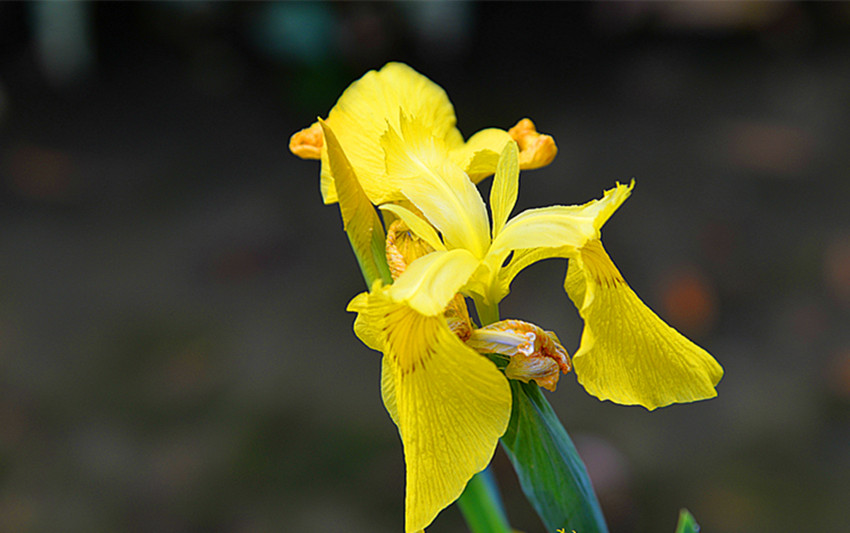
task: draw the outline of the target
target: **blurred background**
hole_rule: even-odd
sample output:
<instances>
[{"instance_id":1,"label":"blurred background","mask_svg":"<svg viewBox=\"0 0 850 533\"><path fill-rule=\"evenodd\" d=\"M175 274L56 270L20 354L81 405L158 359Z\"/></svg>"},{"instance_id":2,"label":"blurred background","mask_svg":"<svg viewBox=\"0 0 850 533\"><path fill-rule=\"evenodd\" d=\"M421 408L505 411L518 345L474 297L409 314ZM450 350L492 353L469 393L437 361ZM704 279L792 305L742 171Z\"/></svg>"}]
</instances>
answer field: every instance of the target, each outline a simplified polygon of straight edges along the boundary
<instances>
[{"instance_id":1,"label":"blurred background","mask_svg":"<svg viewBox=\"0 0 850 533\"><path fill-rule=\"evenodd\" d=\"M552 166L523 174L518 209L594 199L617 181L637 180L634 194L605 227L606 248L637 292L665 319L709 350L727 370L716 400L652 411L600 402L586 394L570 374L548 396L586 461L613 533L673 532L679 508L688 507L707 532L844 531L850 491L850 97L850 3L672 3L527 4L448 2L408 3L55 3L0 3L0 530L7 532L400 532L403 522L403 458L397 432L379 400L379 357L354 338L345 304L364 286L334 206L321 205L317 163L298 160L287 149L289 135L327 113L347 84L389 60L406 61L448 90L465 136L488 126L507 128L526 115L556 139L561 151ZM564 260L533 265L517 279L501 313L556 330L571 354L578 345L582 324L563 290ZM505 455L499 450L493 463L513 526L529 533L546 531L524 499ZM428 529L436 532L465 532L461 515L451 506Z\"/></svg>"}]
</instances>

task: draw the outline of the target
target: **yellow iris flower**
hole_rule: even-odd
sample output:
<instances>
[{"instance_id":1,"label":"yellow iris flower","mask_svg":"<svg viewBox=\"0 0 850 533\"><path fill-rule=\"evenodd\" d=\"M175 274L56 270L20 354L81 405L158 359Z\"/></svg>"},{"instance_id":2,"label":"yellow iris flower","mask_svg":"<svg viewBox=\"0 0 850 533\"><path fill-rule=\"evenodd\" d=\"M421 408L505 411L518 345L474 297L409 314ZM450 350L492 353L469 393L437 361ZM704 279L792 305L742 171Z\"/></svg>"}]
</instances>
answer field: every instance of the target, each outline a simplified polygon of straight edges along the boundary
<instances>
[{"instance_id":1,"label":"yellow iris flower","mask_svg":"<svg viewBox=\"0 0 850 533\"><path fill-rule=\"evenodd\" d=\"M676 402L689 402L713 397L724 370L710 355L663 322L631 290L601 245L601 227L631 193L633 185L618 185L598 199L579 206L553 206L527 210L509 219L517 198L519 170L550 144L538 133L512 134L498 130L483 130L464 143L454 126L454 112L443 90L405 65L391 63L378 72L371 72L347 89L326 120L293 136L291 149L303 157L322 158L322 190L326 203L339 201L345 225L355 249L374 251L376 230L384 231L370 204L380 205L385 216L400 219L412 234L427 244L427 251L394 274L395 282L386 286L375 273L372 289L353 298L348 309L358 313L354 330L367 346L382 352L382 394L387 410L398 427L403 442L407 470L405 531L420 531L430 524L440 511L459 497L469 479L487 466L510 419L511 395L507 377L487 358L478 353L511 333L483 328L462 339L450 326L450 311L459 293L475 299L480 315L494 310L521 269L539 260L555 257L570 259L564 287L585 322L580 346L572 361L578 380L593 396L623 404L638 404L650 410ZM475 182L494 172L489 214ZM534 379L535 366L525 365L511 377ZM514 344L526 340L516 334ZM546 343L558 342L552 334Z\"/></svg>"},{"instance_id":2,"label":"yellow iris flower","mask_svg":"<svg viewBox=\"0 0 850 533\"><path fill-rule=\"evenodd\" d=\"M377 285L353 300L348 309L360 313L354 329L364 342L385 354L382 381L384 400L401 433L408 467L407 500L408 531L428 525L437 512L456 498L472 475L486 466L509 419L510 395L506 380L493 365L452 334L442 313L458 291L472 297L483 307L496 305L508 292L510 283L521 269L540 259L565 256L571 260L565 287L586 322L581 344L572 361L579 381L592 395L624 404L639 404L649 409L712 397L723 371L714 358L664 323L635 296L601 246L600 228L629 195L632 186L620 185L606 192L603 197L580 206L555 206L529 210L507 220L515 202L518 184L518 150L514 143L508 143L501 155L490 195L491 221L478 190L460 169L444 162L434 169L423 156L424 131L402 116L400 134L391 128L383 138L388 169L398 178L399 190L422 215L394 203L380 206L400 218L414 234L435 250L412 262L391 286ZM503 266L511 252L513 259Z\"/></svg>"}]
</instances>

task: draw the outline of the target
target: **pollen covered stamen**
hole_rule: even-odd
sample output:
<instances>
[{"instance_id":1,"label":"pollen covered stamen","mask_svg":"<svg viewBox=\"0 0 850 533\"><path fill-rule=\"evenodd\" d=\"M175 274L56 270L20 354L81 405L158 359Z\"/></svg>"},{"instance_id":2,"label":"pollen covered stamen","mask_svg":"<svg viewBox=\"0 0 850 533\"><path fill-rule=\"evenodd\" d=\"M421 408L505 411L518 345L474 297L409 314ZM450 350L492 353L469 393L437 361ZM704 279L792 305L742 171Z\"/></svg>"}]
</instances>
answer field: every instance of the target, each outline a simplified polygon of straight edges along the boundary
<instances>
[{"instance_id":1,"label":"pollen covered stamen","mask_svg":"<svg viewBox=\"0 0 850 533\"><path fill-rule=\"evenodd\" d=\"M533 324L517 320L505 320L473 331L466 344L482 353L495 353L510 356L511 360L505 370L506 377L526 382L533 380L540 386L551 391L555 390L561 372L566 373L571 370L571 364L567 353L553 332L545 331Z\"/></svg>"},{"instance_id":2,"label":"pollen covered stamen","mask_svg":"<svg viewBox=\"0 0 850 533\"><path fill-rule=\"evenodd\" d=\"M451 331L463 341L466 342L472 334L474 328L469 315L465 299L462 294L458 293L449 303L445 311L444 315Z\"/></svg>"},{"instance_id":3,"label":"pollen covered stamen","mask_svg":"<svg viewBox=\"0 0 850 533\"><path fill-rule=\"evenodd\" d=\"M428 243L411 232L408 227L402 220L398 219L393 222L388 228L385 248L387 260L393 280L398 279L411 262L435 250Z\"/></svg>"}]
</instances>

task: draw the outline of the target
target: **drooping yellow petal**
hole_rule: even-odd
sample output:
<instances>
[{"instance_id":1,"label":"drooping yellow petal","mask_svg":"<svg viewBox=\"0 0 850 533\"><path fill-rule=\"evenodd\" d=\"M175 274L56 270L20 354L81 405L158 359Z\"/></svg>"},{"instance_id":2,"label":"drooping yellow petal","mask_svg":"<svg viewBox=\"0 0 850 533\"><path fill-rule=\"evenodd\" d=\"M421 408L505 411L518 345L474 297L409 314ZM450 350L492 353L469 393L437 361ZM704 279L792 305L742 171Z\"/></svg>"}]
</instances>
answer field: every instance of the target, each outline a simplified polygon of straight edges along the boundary
<instances>
[{"instance_id":1,"label":"drooping yellow petal","mask_svg":"<svg viewBox=\"0 0 850 533\"><path fill-rule=\"evenodd\" d=\"M403 442L407 474L405 531L412 532L426 528L441 510L458 498L471 477L485 468L492 458L498 440L507 428L511 407L511 394L507 380L493 363L467 346L451 332L442 316L427 317L402 304L386 302L382 306L386 336L382 374L382 391L385 404L397 426Z\"/></svg>"},{"instance_id":2,"label":"drooping yellow petal","mask_svg":"<svg viewBox=\"0 0 850 533\"><path fill-rule=\"evenodd\" d=\"M391 127L381 139L385 151L387 172L405 197L410 200L441 233L448 248L464 248L481 258L486 252L490 239L489 221L484 203L477 189L460 168L442 156L438 143L428 132L426 127L418 119L401 116L401 133Z\"/></svg>"},{"instance_id":3,"label":"drooping yellow petal","mask_svg":"<svg viewBox=\"0 0 850 533\"><path fill-rule=\"evenodd\" d=\"M691 402L716 396L715 387L723 375L723 369L708 353L665 323L642 302L626 283L603 248L600 241L594 240L584 246L570 262L564 288L577 307L585 323L580 347L572 359L577 378L589 393L601 399L629 405L638 404L650 410L678 402Z\"/></svg>"},{"instance_id":4,"label":"drooping yellow petal","mask_svg":"<svg viewBox=\"0 0 850 533\"><path fill-rule=\"evenodd\" d=\"M368 285L380 278L387 283L391 280L384 253L384 230L375 210L359 183L354 170L330 127L320 118L319 122L327 146L326 150L330 167L336 177L336 186L339 197L339 204L344 227Z\"/></svg>"},{"instance_id":5,"label":"drooping yellow petal","mask_svg":"<svg viewBox=\"0 0 850 533\"><path fill-rule=\"evenodd\" d=\"M480 261L465 249L457 249L449 251L435 251L412 262L402 275L387 290L394 301L406 303L423 315L433 316L442 314L446 306L479 266Z\"/></svg>"},{"instance_id":6,"label":"drooping yellow petal","mask_svg":"<svg viewBox=\"0 0 850 533\"><path fill-rule=\"evenodd\" d=\"M490 194L490 200L492 216L492 235L494 239L500 233L516 203L518 193L519 177L519 151L515 142L509 142L505 146L500 155Z\"/></svg>"},{"instance_id":7,"label":"drooping yellow petal","mask_svg":"<svg viewBox=\"0 0 850 533\"><path fill-rule=\"evenodd\" d=\"M331 125L345 150L369 198L376 204L397 199L397 190L386 179L386 169L380 139L389 124L398 129L399 110L416 117L426 126L434 137L441 140L450 149L461 146L463 142L462 136L455 126L456 120L453 107L444 90L424 76L406 65L399 63L388 63L380 71L370 71L346 89L328 116L326 122ZM326 167L326 159L323 154L322 173L322 190L325 203L333 203L337 199L332 171Z\"/></svg>"}]
</instances>

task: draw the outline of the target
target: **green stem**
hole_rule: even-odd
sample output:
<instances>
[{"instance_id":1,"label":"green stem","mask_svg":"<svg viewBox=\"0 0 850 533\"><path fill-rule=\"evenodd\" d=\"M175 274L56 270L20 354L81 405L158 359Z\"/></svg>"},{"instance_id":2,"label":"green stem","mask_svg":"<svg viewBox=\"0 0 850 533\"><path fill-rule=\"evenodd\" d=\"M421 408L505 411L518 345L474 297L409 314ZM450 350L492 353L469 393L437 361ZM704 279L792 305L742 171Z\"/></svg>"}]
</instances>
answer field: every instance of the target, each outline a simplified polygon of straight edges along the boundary
<instances>
[{"instance_id":1,"label":"green stem","mask_svg":"<svg viewBox=\"0 0 850 533\"><path fill-rule=\"evenodd\" d=\"M549 530L556 530L568 528L583 533L607 533L607 527L585 467L565 429L536 384L510 380L513 402L510 425L501 442L517 473L523 491ZM486 305L482 300L475 298L476 309L483 326L500 320L498 305Z\"/></svg>"},{"instance_id":2,"label":"green stem","mask_svg":"<svg viewBox=\"0 0 850 533\"><path fill-rule=\"evenodd\" d=\"M501 500L495 480L489 468L477 474L468 482L467 486L457 502L458 506L466 521L471 533L511 533L512 531L501 503Z\"/></svg>"},{"instance_id":3,"label":"green stem","mask_svg":"<svg viewBox=\"0 0 850 533\"><path fill-rule=\"evenodd\" d=\"M501 440L502 445L513 465L524 493L548 529L552 531L561 529L583 533L609 533L585 466L566 431L537 385L511 380L513 402L510 425Z\"/></svg>"},{"instance_id":4,"label":"green stem","mask_svg":"<svg viewBox=\"0 0 850 533\"><path fill-rule=\"evenodd\" d=\"M501 500L496 482L489 468L475 475L469 482L457 503L472 533L509 533L513 531L508 522ZM475 298L475 305L478 316L483 326L499 321L499 312L498 305L486 305L482 300Z\"/></svg>"},{"instance_id":5,"label":"green stem","mask_svg":"<svg viewBox=\"0 0 850 533\"><path fill-rule=\"evenodd\" d=\"M475 306L482 327L500 321L498 304L489 305L479 298L474 298Z\"/></svg>"}]
</instances>

